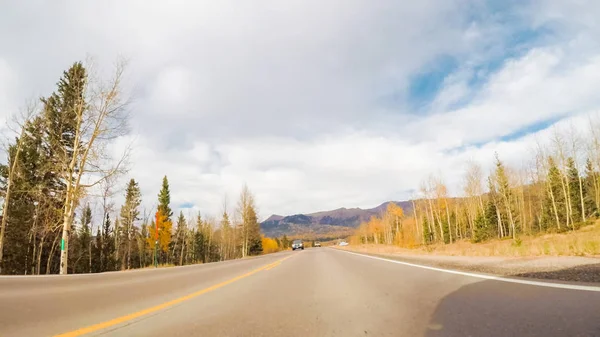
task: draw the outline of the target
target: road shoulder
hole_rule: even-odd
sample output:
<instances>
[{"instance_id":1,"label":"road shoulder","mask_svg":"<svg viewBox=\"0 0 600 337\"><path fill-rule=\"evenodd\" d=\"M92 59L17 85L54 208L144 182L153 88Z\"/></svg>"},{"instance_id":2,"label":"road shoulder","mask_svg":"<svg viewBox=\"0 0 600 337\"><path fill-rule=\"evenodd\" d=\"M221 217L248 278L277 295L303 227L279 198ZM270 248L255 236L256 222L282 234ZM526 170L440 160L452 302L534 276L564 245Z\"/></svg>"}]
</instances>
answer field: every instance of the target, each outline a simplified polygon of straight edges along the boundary
<instances>
[{"instance_id":1,"label":"road shoulder","mask_svg":"<svg viewBox=\"0 0 600 337\"><path fill-rule=\"evenodd\" d=\"M482 257L460 256L426 255L374 252L368 247L352 246L334 247L336 249L395 260L410 263L432 267L486 274L559 281L587 283L596 285L600 284L600 258L560 256L549 256L525 258L521 257Z\"/></svg>"}]
</instances>

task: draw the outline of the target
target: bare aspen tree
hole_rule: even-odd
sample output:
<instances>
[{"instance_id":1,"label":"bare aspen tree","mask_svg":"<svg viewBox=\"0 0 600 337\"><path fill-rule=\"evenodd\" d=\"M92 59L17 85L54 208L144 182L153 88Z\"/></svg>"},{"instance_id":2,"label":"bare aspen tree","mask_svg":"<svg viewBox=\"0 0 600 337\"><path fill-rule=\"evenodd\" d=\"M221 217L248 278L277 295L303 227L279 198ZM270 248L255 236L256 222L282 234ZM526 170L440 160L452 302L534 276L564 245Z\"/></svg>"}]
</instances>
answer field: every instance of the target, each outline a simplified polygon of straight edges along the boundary
<instances>
[{"instance_id":1,"label":"bare aspen tree","mask_svg":"<svg viewBox=\"0 0 600 337\"><path fill-rule=\"evenodd\" d=\"M483 214L484 212L482 196L484 192L483 189L483 172L480 165L472 161L468 162L464 180L464 191L466 195L468 203L467 204L467 212L469 220L469 225L471 233L471 237L474 237L474 223L477 212Z\"/></svg>"},{"instance_id":2,"label":"bare aspen tree","mask_svg":"<svg viewBox=\"0 0 600 337\"><path fill-rule=\"evenodd\" d=\"M600 123L596 120L594 120L590 117L589 121L590 141L588 145L588 156L593 166L594 171L600 167ZM591 176L594 191L593 192L596 209L600 209L600 180L597 174Z\"/></svg>"},{"instance_id":3,"label":"bare aspen tree","mask_svg":"<svg viewBox=\"0 0 600 337\"><path fill-rule=\"evenodd\" d=\"M518 208L517 214L520 218L520 222L522 226L522 229L524 232L528 224L527 218L527 214L525 210L525 186L527 185L526 178L526 173L522 170L518 170L520 171L516 171L514 176L515 180L512 186L516 186L515 191L516 189L516 204Z\"/></svg>"},{"instance_id":4,"label":"bare aspen tree","mask_svg":"<svg viewBox=\"0 0 600 337\"><path fill-rule=\"evenodd\" d=\"M432 189L434 192L436 203L436 214L440 230L441 236L441 242L444 243L445 241L445 235L443 230L443 226L441 212L441 208L446 208L447 212L447 200L446 202L447 194L447 190L441 179L435 176L431 176L430 181ZM450 213L446 212L447 215L449 240L452 244L451 224L449 222L449 214Z\"/></svg>"},{"instance_id":5,"label":"bare aspen tree","mask_svg":"<svg viewBox=\"0 0 600 337\"><path fill-rule=\"evenodd\" d=\"M426 204L426 212L429 219L428 224L429 230L433 235L433 240L436 241L438 240L438 236L437 232L435 228L435 224L436 222L434 214L432 198L430 185L431 177L427 180L422 182L421 187L421 192L425 198ZM443 240L443 232L442 234L442 242Z\"/></svg>"},{"instance_id":6,"label":"bare aspen tree","mask_svg":"<svg viewBox=\"0 0 600 337\"><path fill-rule=\"evenodd\" d=\"M567 228L571 226L573 221L572 214L572 205L570 195L570 185L567 177L565 149L565 145L564 140L558 129L554 126L553 132L552 141L554 145L555 156L558 160L558 166L561 173L561 179L560 179L562 190L563 196L565 201L566 223Z\"/></svg>"},{"instance_id":7,"label":"bare aspen tree","mask_svg":"<svg viewBox=\"0 0 600 337\"><path fill-rule=\"evenodd\" d=\"M106 148L109 142L126 133L127 116L121 88L124 68L124 63L118 63L112 78L107 83L90 77L84 82L83 95L74 101L74 106L70 107L74 118L73 143L72 148L63 148L62 152L57 152L58 168L65 184L65 198L64 203L60 261L60 274L67 274L67 269L69 239L75 210L86 189L100 183L104 180L122 171L124 162L128 154L128 150L116 162L112 161Z\"/></svg>"},{"instance_id":8,"label":"bare aspen tree","mask_svg":"<svg viewBox=\"0 0 600 337\"><path fill-rule=\"evenodd\" d=\"M435 192L435 198L437 201L438 216L438 220L440 224L440 230L443 234L442 222L441 217L442 217L441 213L443 208L445 214L448 227L448 232L449 242L452 243L453 241L452 230L452 226L450 216L448 200L448 193L447 188L443 181L441 177L434 177L432 181L433 181L433 188ZM442 233L442 241L445 242L444 236Z\"/></svg>"},{"instance_id":9,"label":"bare aspen tree","mask_svg":"<svg viewBox=\"0 0 600 337\"><path fill-rule=\"evenodd\" d=\"M504 237L504 226L502 222L502 219L500 211L500 205L497 194L498 193L496 187L495 182L496 178L493 172L488 178L489 194L490 198L490 202L493 204L496 211L498 231L498 235L500 238Z\"/></svg>"},{"instance_id":10,"label":"bare aspen tree","mask_svg":"<svg viewBox=\"0 0 600 337\"><path fill-rule=\"evenodd\" d=\"M498 187L496 188L500 195L500 201L497 205L503 205L507 214L510 227L508 229L510 234L512 234L513 240L516 236L515 220L514 218L512 209L513 199L510 181L509 180L509 175L504 165L500 160L496 153L496 167L493 184L494 184Z\"/></svg>"},{"instance_id":11,"label":"bare aspen tree","mask_svg":"<svg viewBox=\"0 0 600 337\"><path fill-rule=\"evenodd\" d=\"M415 219L416 232L417 238L416 242L422 241L423 244L425 244L425 239L423 235L421 233L420 227L419 220L416 207L415 198L411 198L412 205L414 217ZM420 237L420 241L419 239Z\"/></svg>"},{"instance_id":12,"label":"bare aspen tree","mask_svg":"<svg viewBox=\"0 0 600 337\"><path fill-rule=\"evenodd\" d=\"M242 242L242 257L246 257L250 254L251 246L251 241L258 239L255 237L260 235L257 231L256 214L254 197L245 183L240 194L240 198L238 202L237 213L241 221L241 229L240 238ZM259 241L260 237L258 237Z\"/></svg>"}]
</instances>

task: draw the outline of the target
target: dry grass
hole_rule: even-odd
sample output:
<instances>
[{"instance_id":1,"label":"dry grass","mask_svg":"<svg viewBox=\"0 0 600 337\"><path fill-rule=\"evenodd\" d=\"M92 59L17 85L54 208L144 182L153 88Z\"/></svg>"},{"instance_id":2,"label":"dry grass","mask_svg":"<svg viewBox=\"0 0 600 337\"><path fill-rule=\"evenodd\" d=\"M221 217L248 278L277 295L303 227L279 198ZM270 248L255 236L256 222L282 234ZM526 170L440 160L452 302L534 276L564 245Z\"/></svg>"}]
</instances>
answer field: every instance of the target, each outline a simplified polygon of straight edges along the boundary
<instances>
[{"instance_id":1,"label":"dry grass","mask_svg":"<svg viewBox=\"0 0 600 337\"><path fill-rule=\"evenodd\" d=\"M362 245L358 247L354 245L353 249L385 254L392 253L437 255L464 256L505 256L524 257L547 256L593 256L600 257L600 221L595 224L587 226L576 231L557 234L547 234L535 236L522 236L516 240L508 239L501 240L497 239L482 243L472 243L468 241L460 241L449 245L438 244L412 249L402 248L397 246L373 245Z\"/></svg>"},{"instance_id":2,"label":"dry grass","mask_svg":"<svg viewBox=\"0 0 600 337\"><path fill-rule=\"evenodd\" d=\"M175 267L175 264L170 264L170 263L168 264L158 264L157 268L165 268ZM140 269L155 269L156 267L153 265L149 265L151 266L147 266L143 268ZM136 269L129 269L132 270L138 270Z\"/></svg>"}]
</instances>

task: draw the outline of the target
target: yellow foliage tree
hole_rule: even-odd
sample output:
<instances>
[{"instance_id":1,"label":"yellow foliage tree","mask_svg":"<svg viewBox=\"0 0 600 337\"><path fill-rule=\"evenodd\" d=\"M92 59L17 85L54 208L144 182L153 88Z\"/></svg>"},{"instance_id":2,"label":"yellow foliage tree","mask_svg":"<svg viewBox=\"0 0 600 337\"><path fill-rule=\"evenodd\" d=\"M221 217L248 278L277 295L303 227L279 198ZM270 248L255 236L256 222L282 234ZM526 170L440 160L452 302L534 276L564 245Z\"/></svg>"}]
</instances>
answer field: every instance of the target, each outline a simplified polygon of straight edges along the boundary
<instances>
[{"instance_id":1,"label":"yellow foliage tree","mask_svg":"<svg viewBox=\"0 0 600 337\"><path fill-rule=\"evenodd\" d=\"M160 249L164 252L167 253L169 249L169 245L171 240L172 230L172 223L162 211L158 211L156 214L156 221L149 229L149 236L146 240L151 250L155 249L156 232L157 227L158 229L158 240Z\"/></svg>"},{"instance_id":2,"label":"yellow foliage tree","mask_svg":"<svg viewBox=\"0 0 600 337\"><path fill-rule=\"evenodd\" d=\"M380 242L380 235L382 232L383 227L382 225L382 221L380 218L373 216L369 221L367 225L368 229L368 232L373 236L373 240L375 244L379 244Z\"/></svg>"},{"instance_id":3,"label":"yellow foliage tree","mask_svg":"<svg viewBox=\"0 0 600 337\"><path fill-rule=\"evenodd\" d=\"M273 253L279 251L280 249L276 240L262 236L261 238L262 242L263 253L266 254Z\"/></svg>"}]
</instances>

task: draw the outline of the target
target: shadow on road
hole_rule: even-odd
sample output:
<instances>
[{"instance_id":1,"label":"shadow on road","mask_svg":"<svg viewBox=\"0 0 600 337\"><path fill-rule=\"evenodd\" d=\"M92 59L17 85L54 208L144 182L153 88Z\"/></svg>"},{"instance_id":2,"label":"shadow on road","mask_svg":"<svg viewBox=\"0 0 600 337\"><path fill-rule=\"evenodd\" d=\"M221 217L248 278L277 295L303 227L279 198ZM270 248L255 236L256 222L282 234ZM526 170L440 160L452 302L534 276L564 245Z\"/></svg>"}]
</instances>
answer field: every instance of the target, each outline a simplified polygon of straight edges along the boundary
<instances>
[{"instance_id":1,"label":"shadow on road","mask_svg":"<svg viewBox=\"0 0 600 337\"><path fill-rule=\"evenodd\" d=\"M537 272L532 272L517 274L513 276L550 280L570 281L587 282L593 282L600 283L600 263L597 264L585 265L555 271Z\"/></svg>"},{"instance_id":2,"label":"shadow on road","mask_svg":"<svg viewBox=\"0 0 600 337\"><path fill-rule=\"evenodd\" d=\"M464 286L444 298L439 304L431 318L425 335L429 337L456 336L594 336L600 336L600 292L595 292L544 287L487 280ZM551 272L544 272L515 275L549 279L573 280L576 275L581 281L590 280L597 280L598 275L590 276L589 272L595 269L588 266L584 268L578 267ZM600 264L592 266L600 268Z\"/></svg>"}]
</instances>

